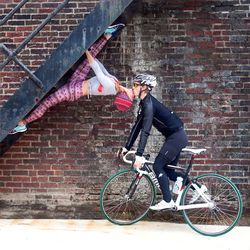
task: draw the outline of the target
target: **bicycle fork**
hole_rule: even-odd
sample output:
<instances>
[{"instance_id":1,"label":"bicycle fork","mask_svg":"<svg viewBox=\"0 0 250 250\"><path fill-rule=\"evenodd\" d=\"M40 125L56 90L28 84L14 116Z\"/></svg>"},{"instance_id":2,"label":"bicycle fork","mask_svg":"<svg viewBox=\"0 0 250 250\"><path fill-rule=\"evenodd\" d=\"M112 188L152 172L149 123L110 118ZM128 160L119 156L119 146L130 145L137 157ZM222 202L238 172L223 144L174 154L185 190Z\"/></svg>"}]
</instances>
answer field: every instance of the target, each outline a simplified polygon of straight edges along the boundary
<instances>
[{"instance_id":1,"label":"bicycle fork","mask_svg":"<svg viewBox=\"0 0 250 250\"><path fill-rule=\"evenodd\" d=\"M143 175L144 174L138 173L136 176L136 177L132 182L130 185L130 187L129 187L127 192L126 192L125 196L127 200L127 201L131 200L136 190Z\"/></svg>"}]
</instances>

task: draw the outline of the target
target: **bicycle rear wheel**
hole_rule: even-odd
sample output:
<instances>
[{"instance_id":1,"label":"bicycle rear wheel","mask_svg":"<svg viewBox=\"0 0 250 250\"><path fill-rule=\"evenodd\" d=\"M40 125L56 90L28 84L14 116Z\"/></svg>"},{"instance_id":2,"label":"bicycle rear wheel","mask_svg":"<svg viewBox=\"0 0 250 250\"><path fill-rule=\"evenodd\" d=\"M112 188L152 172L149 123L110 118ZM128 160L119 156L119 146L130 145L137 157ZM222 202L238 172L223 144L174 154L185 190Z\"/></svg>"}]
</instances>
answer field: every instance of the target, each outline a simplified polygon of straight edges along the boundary
<instances>
[{"instance_id":1,"label":"bicycle rear wheel","mask_svg":"<svg viewBox=\"0 0 250 250\"><path fill-rule=\"evenodd\" d=\"M100 197L100 206L103 213L106 218L110 221L115 224L124 225L129 225L134 223L142 219L147 213L154 200L155 194L155 188L151 180L148 176L144 175L138 178L138 173L131 169L129 170L125 170L114 175L110 177L104 186L101 192Z\"/></svg>"},{"instance_id":2,"label":"bicycle rear wheel","mask_svg":"<svg viewBox=\"0 0 250 250\"><path fill-rule=\"evenodd\" d=\"M198 208L183 210L183 214L186 221L195 231L204 235L211 236L219 236L224 234L228 232L236 225L240 218L242 213L242 199L240 193L238 189L232 182L232 181L225 177L217 174L205 174L195 178L192 182L197 183L198 186L205 185L208 190L204 193L208 199L210 204L208 208ZM182 205L186 205L190 204L191 198L194 192L195 191L191 188L192 184L189 184L184 191L182 196L181 203ZM205 202L201 195L193 204L200 204Z\"/></svg>"}]
</instances>

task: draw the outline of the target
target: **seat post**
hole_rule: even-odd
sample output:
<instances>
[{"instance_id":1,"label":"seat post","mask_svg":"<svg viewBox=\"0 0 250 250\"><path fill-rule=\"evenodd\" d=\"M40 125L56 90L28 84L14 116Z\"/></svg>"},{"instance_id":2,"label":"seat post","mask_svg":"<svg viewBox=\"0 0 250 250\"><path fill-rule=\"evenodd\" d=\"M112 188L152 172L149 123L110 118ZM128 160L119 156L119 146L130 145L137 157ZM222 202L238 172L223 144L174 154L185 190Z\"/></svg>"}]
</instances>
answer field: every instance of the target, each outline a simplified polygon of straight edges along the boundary
<instances>
[{"instance_id":1,"label":"seat post","mask_svg":"<svg viewBox=\"0 0 250 250\"><path fill-rule=\"evenodd\" d=\"M189 164L185 172L183 180L183 186L184 186L188 177L190 171L192 167L195 156L195 154L192 154L190 159Z\"/></svg>"}]
</instances>

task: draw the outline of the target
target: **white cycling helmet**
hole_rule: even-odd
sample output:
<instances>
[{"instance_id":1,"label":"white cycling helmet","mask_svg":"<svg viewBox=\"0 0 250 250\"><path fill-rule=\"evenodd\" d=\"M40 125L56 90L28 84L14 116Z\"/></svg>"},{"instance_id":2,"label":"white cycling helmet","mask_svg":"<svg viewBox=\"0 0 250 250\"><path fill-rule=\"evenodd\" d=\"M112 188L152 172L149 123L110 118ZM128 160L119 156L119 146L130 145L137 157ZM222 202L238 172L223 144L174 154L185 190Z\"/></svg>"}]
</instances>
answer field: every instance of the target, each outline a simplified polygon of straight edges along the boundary
<instances>
[{"instance_id":1,"label":"white cycling helmet","mask_svg":"<svg viewBox=\"0 0 250 250\"><path fill-rule=\"evenodd\" d=\"M148 86L148 87L151 91L157 84L156 77L152 75L148 74L138 74L133 80L133 82L135 82L139 84L140 85L144 85Z\"/></svg>"}]
</instances>

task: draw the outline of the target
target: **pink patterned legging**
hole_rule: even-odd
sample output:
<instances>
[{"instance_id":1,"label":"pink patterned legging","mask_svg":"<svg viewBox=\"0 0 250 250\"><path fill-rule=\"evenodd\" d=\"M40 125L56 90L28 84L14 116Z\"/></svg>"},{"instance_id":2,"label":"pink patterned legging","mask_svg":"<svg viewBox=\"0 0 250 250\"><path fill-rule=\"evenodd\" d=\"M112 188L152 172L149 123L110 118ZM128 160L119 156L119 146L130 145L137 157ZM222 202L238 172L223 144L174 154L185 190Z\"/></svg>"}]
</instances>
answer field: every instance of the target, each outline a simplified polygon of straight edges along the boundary
<instances>
[{"instance_id":1,"label":"pink patterned legging","mask_svg":"<svg viewBox=\"0 0 250 250\"><path fill-rule=\"evenodd\" d=\"M38 107L31 112L23 121L27 124L32 122L42 117L47 110L51 107L55 105L64 101L74 101L78 99L83 95L82 90L82 86L83 82L86 78L91 68L87 59L85 59L77 68L72 75L65 85L64 85L55 92L50 95L41 101ZM90 51L93 57L97 55L105 45L107 43L107 39L103 36L91 46Z\"/></svg>"}]
</instances>

